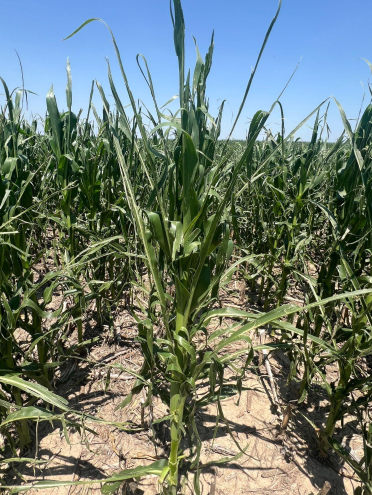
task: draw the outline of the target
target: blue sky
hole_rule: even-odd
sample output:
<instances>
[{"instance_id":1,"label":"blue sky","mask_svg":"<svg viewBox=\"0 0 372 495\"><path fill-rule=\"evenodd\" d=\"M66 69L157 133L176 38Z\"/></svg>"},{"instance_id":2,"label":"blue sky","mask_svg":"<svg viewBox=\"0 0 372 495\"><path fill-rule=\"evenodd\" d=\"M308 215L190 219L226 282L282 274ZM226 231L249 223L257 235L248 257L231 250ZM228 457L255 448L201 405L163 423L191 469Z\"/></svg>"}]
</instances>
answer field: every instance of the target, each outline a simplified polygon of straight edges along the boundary
<instances>
[{"instance_id":1,"label":"blue sky","mask_svg":"<svg viewBox=\"0 0 372 495\"><path fill-rule=\"evenodd\" d=\"M0 34L0 76L4 78L10 88L21 85L19 63L14 50L18 51L22 61L26 88L39 94L29 98L29 111L45 115L45 95L53 83L60 110L65 109L66 59L70 57L73 85L73 107L75 112L87 108L91 83L94 78L101 82L111 103L105 56L110 59L114 77L124 103L128 102L108 32L98 23L92 23L71 40L61 41L89 17L101 17L110 25L116 37L134 96L149 104L151 98L136 63L136 53L142 53L147 58L152 74L158 101L162 104L178 92L178 71L173 39L168 0L105 0L66 0L62 2L13 0L1 0L2 24ZM283 0L282 9L265 51L244 110L234 133L235 139L244 138L250 117L259 109L268 110L286 83L302 56L300 67L281 99L284 108L287 133L291 130L322 101L333 94L340 101L349 119L356 119L365 93L365 105L369 100L368 81L371 77L370 69L361 57L372 60L372 36L370 28L372 5L371 0ZM268 27L277 7L277 0L183 0L186 29L187 67L194 66L195 52L192 36L196 37L202 56L207 52L212 30L215 29L215 49L212 69L207 90L210 100L211 113L215 115L222 99L227 99L222 137L227 135L242 98L246 84ZM335 140L343 130L342 123L335 105L331 103L329 123L332 132L330 140ZM270 120L273 132L279 131L280 115L276 111ZM309 128L304 127L297 135L305 139L311 134ZM102 108L97 91L94 101L98 110Z\"/></svg>"}]
</instances>

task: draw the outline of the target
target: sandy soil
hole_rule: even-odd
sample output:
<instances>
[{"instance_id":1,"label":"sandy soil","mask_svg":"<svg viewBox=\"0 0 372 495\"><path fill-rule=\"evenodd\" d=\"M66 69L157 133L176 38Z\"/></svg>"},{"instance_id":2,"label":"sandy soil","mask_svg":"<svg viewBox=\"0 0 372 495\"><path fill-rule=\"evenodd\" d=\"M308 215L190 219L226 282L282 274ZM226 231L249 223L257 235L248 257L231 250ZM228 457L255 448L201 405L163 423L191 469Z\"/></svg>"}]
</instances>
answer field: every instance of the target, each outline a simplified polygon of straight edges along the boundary
<instances>
[{"instance_id":1,"label":"sandy soil","mask_svg":"<svg viewBox=\"0 0 372 495\"><path fill-rule=\"evenodd\" d=\"M294 383L287 385L288 358L282 352L269 355L280 405L275 404L265 365L253 367L247 373L240 402L237 393L223 401L223 409L233 437L246 452L238 460L233 460L239 450L221 421L214 442L213 438L217 412L215 404L204 408L197 413L197 424L203 443L202 462L218 461L221 457L232 459L225 463L205 468L201 473L202 495L212 493L214 483L218 494L242 494L247 493L289 495L307 495L318 492L326 481L331 485L330 495L351 495L357 484L350 469L332 454L325 461L317 457L317 440L315 431L303 415L307 416L317 426L322 426L326 415L327 400L322 388L315 384L301 408L293 407L287 430L280 432L283 415L290 405L296 403L298 386ZM87 356L77 359L68 359L56 373L56 393L67 399L71 408L97 416L109 422L134 422L141 430L136 432L127 432L113 426L87 424L93 431L80 433L74 429L70 430L66 439L61 424L39 423L37 427L38 448L33 447L25 456L45 461L40 465L22 464L5 469L7 483L13 485L39 480L100 480L120 470L150 463L167 455L167 429L160 427L155 433L148 427L150 412L145 410L145 428L141 429L141 397L135 399L132 404L123 409L117 407L129 392L135 380L130 375L113 370L108 380L108 365L120 364L134 371L139 371L142 359L139 346L135 339L137 333L135 321L125 306L117 307L113 316L114 328L98 328L93 307L88 310L84 323L85 340L100 336L100 341L87 347ZM252 309L255 297L247 292L242 299L239 282L232 282L224 297L224 305L234 305L243 309ZM345 439L354 452L362 456L359 429L354 417L343 426L338 428L339 438ZM128 482L118 492L151 495L157 493L157 480L149 476L136 485ZM51 495L80 495L100 493L100 484L53 488L45 492ZM161 402L155 400L152 418L157 419L167 414L167 409ZM191 473L183 493L193 494ZM326 371L330 380L334 380L338 373L334 368ZM30 495L45 493L40 490L32 489ZM76 339L76 331L71 334L69 344ZM227 370L226 377L233 376L233 371Z\"/></svg>"}]
</instances>

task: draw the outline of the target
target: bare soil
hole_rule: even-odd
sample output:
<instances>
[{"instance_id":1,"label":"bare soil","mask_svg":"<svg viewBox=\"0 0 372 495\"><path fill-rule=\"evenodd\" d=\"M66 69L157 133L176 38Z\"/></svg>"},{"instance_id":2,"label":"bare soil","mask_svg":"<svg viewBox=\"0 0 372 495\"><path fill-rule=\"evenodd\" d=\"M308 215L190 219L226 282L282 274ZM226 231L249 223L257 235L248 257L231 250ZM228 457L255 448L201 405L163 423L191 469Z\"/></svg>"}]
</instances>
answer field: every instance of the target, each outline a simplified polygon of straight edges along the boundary
<instances>
[{"instance_id":1,"label":"bare soil","mask_svg":"<svg viewBox=\"0 0 372 495\"><path fill-rule=\"evenodd\" d=\"M223 408L231 433L221 420L213 442L217 411L216 405L205 407L197 413L197 423L203 445L201 461L205 463L225 458L231 461L205 468L201 473L202 495L208 495L215 480L217 494L242 494L247 493L289 495L307 495L318 492L326 481L331 485L330 495L351 495L357 484L350 469L332 454L326 459L318 459L316 431L304 416L308 417L317 427L321 427L326 417L327 400L322 388L314 384L301 408L293 408L287 429L280 431L283 415L290 404L296 404L298 388L296 383L287 384L288 358L282 353L270 354L270 361L280 405L276 405L264 364L252 366L246 375L240 400L236 393L223 401ZM39 423L35 429L35 446L23 456L43 460L43 465L17 464L15 469L10 466L6 476L7 484L16 485L37 480L57 480L68 481L101 480L121 470L147 464L165 456L167 451L167 431L163 428L157 429L155 438L149 425L150 411L145 409L145 427L136 432L124 431L114 426L86 423L94 432L86 431L82 434L71 428L66 439L61 424ZM134 371L139 371L142 360L139 346L135 339L137 332L135 321L125 306L117 307L113 316L114 328L97 327L94 307L87 312L84 324L84 340L100 337L98 342L87 347L87 356L66 361L56 372L55 392L68 400L71 408L96 416L110 422L133 422L141 427L141 397L135 398L132 404L123 409L118 407L133 386L134 379L126 373L112 369L109 378L107 366L117 364ZM224 296L223 304L251 310L255 303L253 294L246 293L242 300L239 282L232 281ZM351 417L348 422L338 429L338 433L356 454L362 456L362 444L356 419ZM127 483L118 492L152 495L158 493L157 479L153 477L146 477L137 484ZM96 484L54 488L47 491L51 495L99 494L101 483ZM155 400L152 419L160 418L168 413L165 405ZM194 494L191 473L183 493ZM337 369L328 369L327 374L331 382L337 378ZM236 442L246 451L238 460L233 459L239 452ZM40 490L30 489L29 495L44 493ZM70 336L69 343L77 339L75 330ZM235 376L232 370L227 370L226 378Z\"/></svg>"}]
</instances>

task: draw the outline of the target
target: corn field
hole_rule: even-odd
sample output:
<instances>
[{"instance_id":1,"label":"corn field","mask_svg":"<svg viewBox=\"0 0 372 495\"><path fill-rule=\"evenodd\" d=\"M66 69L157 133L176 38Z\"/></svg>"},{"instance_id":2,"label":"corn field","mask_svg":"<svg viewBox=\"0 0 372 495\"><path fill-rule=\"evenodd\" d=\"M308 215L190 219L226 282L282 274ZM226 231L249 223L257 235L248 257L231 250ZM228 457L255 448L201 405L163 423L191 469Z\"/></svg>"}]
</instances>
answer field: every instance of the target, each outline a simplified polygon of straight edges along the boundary
<instances>
[{"instance_id":1,"label":"corn field","mask_svg":"<svg viewBox=\"0 0 372 495\"><path fill-rule=\"evenodd\" d=\"M267 391L272 401L279 435L284 435L294 416L304 416L317 439L317 455L325 462L335 454L353 473L355 495L372 494L372 264L372 103L367 106L353 129L338 100L324 101L289 134L283 126L275 136L266 124L274 109L281 108L280 97L267 111L256 109L244 141L231 140L280 10L280 6L266 34L227 140L221 134L224 103L215 117L210 115L206 83L212 67L214 39L203 59L196 44L196 62L193 72L185 69L185 24L180 0L173 0L171 11L175 51L179 67L178 112L159 106L146 59L138 55L137 62L148 85L152 112L134 98L115 38L108 25L99 19L90 19L69 36L77 36L87 23L95 22L112 40L127 95L118 95L108 62L108 85L93 81L88 109L74 113L71 68L67 60L66 101L57 103L52 87L46 96L47 117L28 122L21 111L25 90L10 90L1 77L4 92L0 116L0 434L0 466L6 466L1 483L5 494L52 488L90 486L99 481L102 494L117 493L124 481L155 475L159 494L182 494L190 481L194 494L208 493L201 489L201 474L213 466L202 461L199 412L211 403L216 407L213 441L220 425L235 444L236 454L227 459L221 455L220 464L245 460L248 445L235 437L223 409L229 393L238 401L246 393L245 378L268 371ZM43 422L61 428L67 440L72 428L84 438L102 425L131 434L149 430L154 443L166 431L162 455L148 464L121 470L100 480L42 481L36 468L34 481L9 481L8 471L40 461L27 455L38 442L37 430ZM55 391L62 367L83 366L107 329L114 342L114 314L120 303L134 316L141 366L139 370L111 362L101 364L106 389L113 387L112 373L125 373L132 379L130 391L118 405L123 410L135 402L142 420L114 423L97 414L82 413ZM297 398L288 403L281 397L269 364L279 352L289 362L285 378L287 385L296 384ZM321 428L306 417L304 406L313 387L321 387L327 403ZM363 455L356 460L335 430L352 418L363 445ZM337 107L345 130L335 142L329 142L327 115L330 104ZM310 143L297 140L296 134L305 123L313 128ZM94 307L96 336L86 334L87 313ZM228 305L225 295L236 289L242 305ZM164 404L167 414L153 420L155 400ZM91 101L98 90L103 107L98 111ZM327 370L336 370L331 382ZM115 105L110 105L106 94L112 96ZM143 421L145 411L151 420Z\"/></svg>"}]
</instances>

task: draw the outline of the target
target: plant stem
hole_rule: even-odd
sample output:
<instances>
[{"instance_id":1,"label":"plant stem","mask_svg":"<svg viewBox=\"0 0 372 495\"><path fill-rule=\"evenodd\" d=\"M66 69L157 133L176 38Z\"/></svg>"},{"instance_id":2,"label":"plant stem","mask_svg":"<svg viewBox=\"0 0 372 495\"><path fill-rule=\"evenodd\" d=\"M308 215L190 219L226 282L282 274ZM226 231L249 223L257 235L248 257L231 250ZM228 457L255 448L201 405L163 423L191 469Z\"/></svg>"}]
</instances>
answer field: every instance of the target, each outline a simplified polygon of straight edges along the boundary
<instances>
[{"instance_id":1,"label":"plant stem","mask_svg":"<svg viewBox=\"0 0 372 495\"><path fill-rule=\"evenodd\" d=\"M171 384L170 397L170 413L172 417L170 422L171 438L171 449L169 459L169 476L168 481L171 495L176 495L178 483L178 454L181 437L181 429L183 422L183 413L186 396L182 396L182 385L176 381Z\"/></svg>"}]
</instances>

